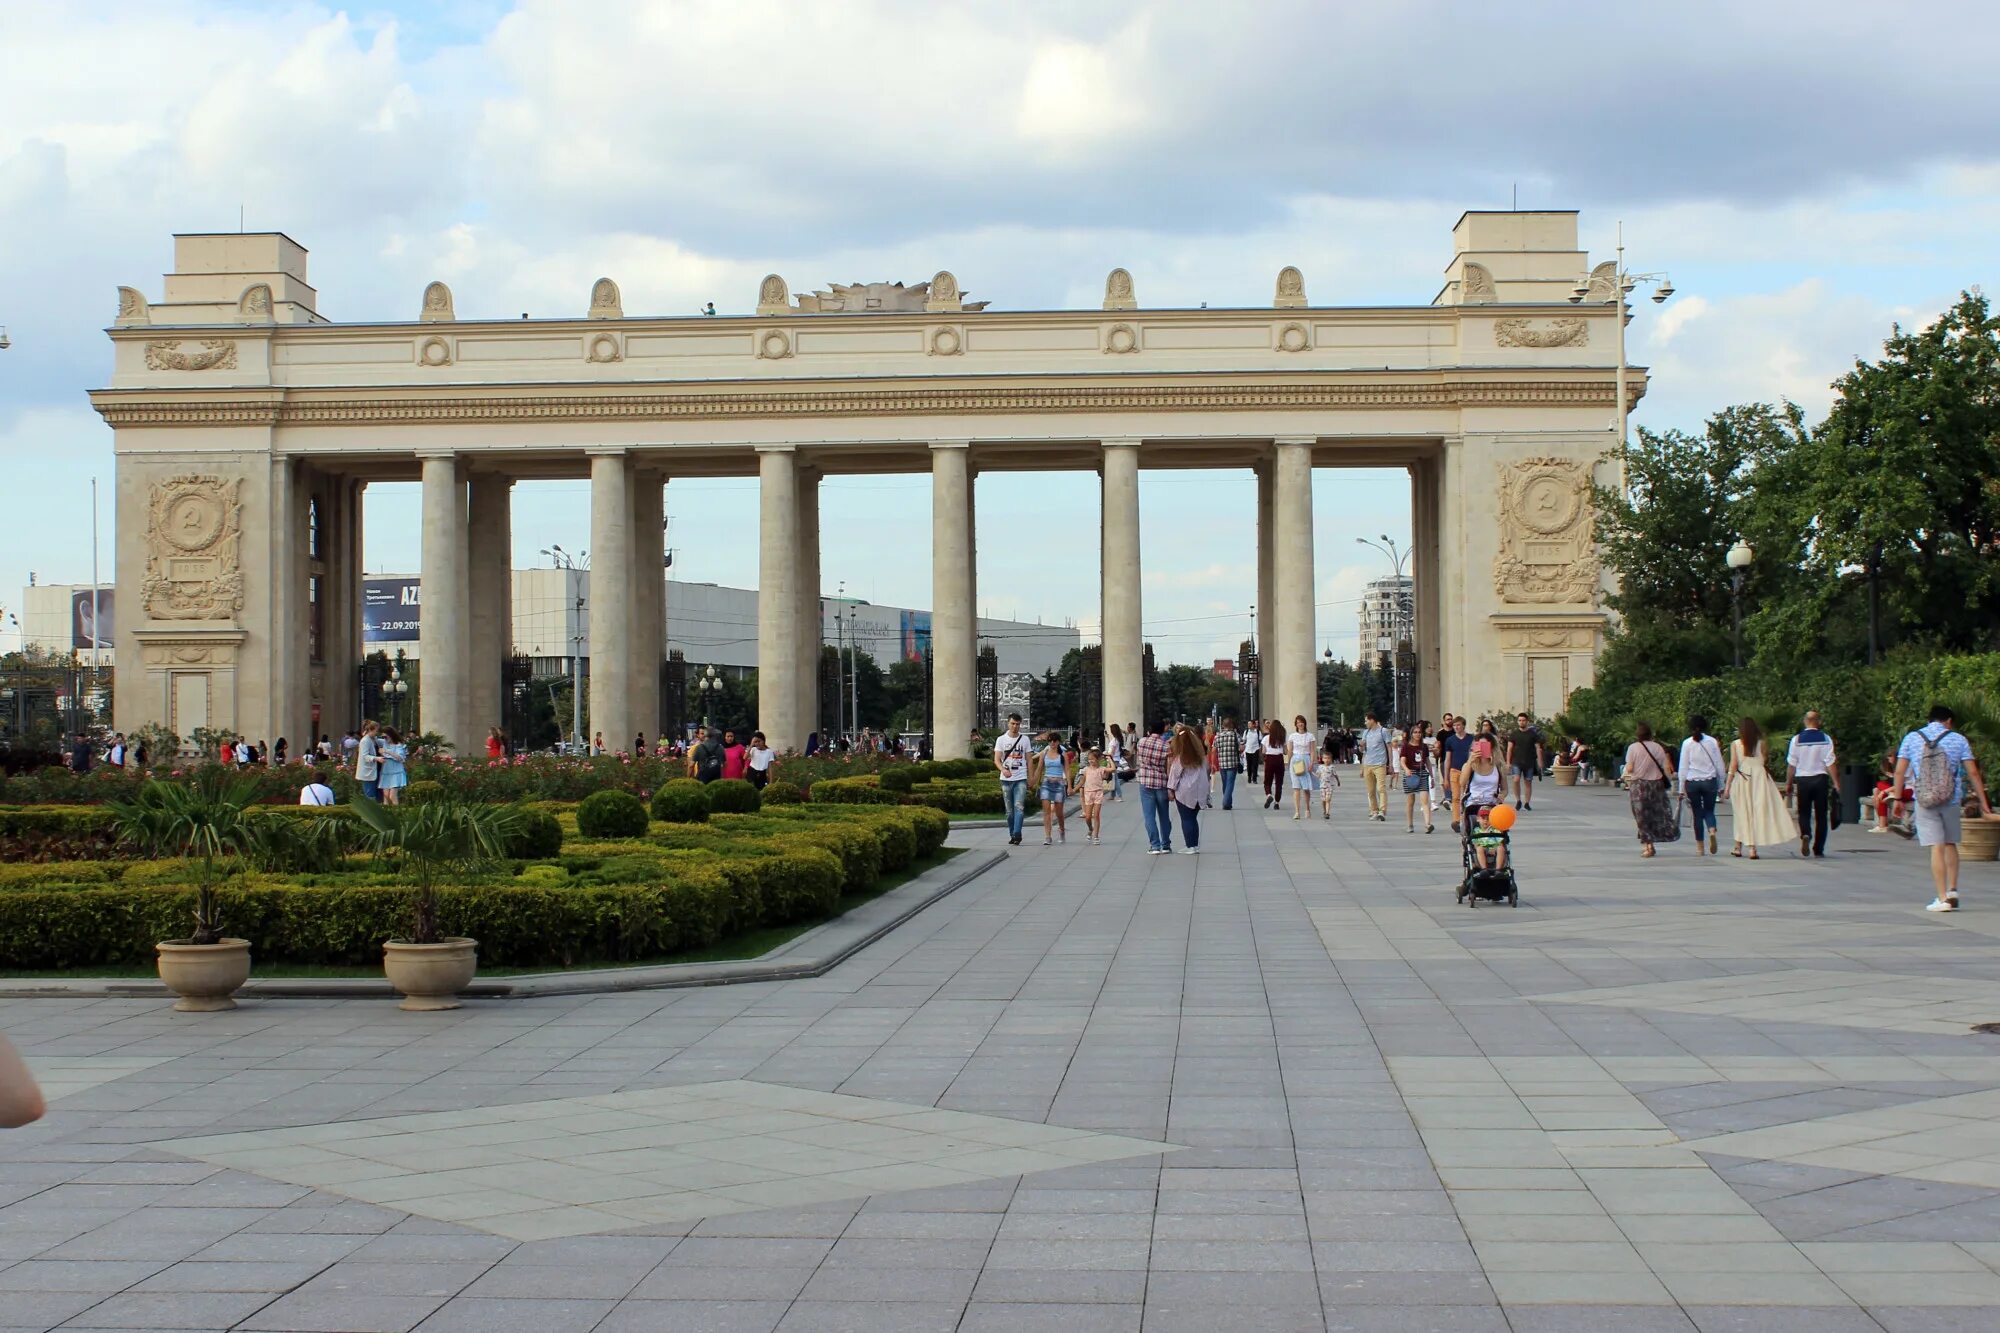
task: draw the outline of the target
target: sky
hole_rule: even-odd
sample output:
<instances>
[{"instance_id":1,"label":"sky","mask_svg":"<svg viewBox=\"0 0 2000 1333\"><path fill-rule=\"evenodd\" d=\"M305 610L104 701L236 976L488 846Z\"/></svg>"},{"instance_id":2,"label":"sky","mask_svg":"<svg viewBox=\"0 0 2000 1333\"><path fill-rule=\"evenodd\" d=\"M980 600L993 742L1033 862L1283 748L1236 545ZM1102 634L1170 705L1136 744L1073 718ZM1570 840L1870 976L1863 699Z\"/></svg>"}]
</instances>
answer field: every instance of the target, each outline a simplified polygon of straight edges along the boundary
<instances>
[{"instance_id":1,"label":"sky","mask_svg":"<svg viewBox=\"0 0 2000 1333\"><path fill-rule=\"evenodd\" d=\"M2000 89L1980 54L2000 46L2000 6L1910 3L1453 4L821 1L817 3L471 0L361 5L5 1L0 13L0 318L13 343L0 357L0 606L28 581L85 582L91 574L90 480L101 480L100 551L110 577L110 513L111 439L84 396L106 379L117 284L159 297L175 231L275 229L307 245L321 312L336 320L413 317L425 282L447 280L461 318L581 310L595 276L617 278L628 314L748 313L766 271L805 291L834 281L919 280L945 268L994 309L1094 308L1110 267L1131 269L1142 305L1265 304L1278 267L1300 265L1315 304L1426 304L1438 289L1454 219L1466 208L1577 208L1592 260L1607 257L1621 221L1634 268L1671 272L1677 297L1638 305L1630 353L1654 378L1634 425L1694 429L1723 405L1788 397L1823 413L1832 381L1902 323L1928 322L1962 289L1993 282L2000 197ZM1254 599L1254 486L1247 473L1141 473L1145 623L1163 661L1233 656ZM1075 540L979 551L981 614L1096 627L1096 486L1085 474L983 477L979 515L1021 510ZM1389 565L1356 537L1409 537L1408 481L1400 472L1319 472L1314 488L1320 640L1349 656L1360 589ZM929 561L882 561L879 524L928 525L928 479L865 477L825 483L822 568L827 588L905 606L929 606ZM755 487L746 481L682 481L668 487L677 578L755 586ZM516 564L549 545L588 547L587 486L538 482L516 488ZM417 488L371 487L365 558L371 572L417 570Z\"/></svg>"}]
</instances>

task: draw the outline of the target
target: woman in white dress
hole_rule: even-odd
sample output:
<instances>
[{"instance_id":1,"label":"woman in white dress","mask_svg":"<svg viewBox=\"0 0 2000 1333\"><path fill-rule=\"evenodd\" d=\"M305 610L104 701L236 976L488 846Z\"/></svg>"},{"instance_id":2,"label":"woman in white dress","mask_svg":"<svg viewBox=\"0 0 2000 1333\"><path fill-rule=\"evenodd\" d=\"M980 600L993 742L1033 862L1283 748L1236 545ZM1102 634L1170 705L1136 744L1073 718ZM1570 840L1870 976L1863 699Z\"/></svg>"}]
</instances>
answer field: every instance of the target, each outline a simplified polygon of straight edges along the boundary
<instances>
[{"instance_id":1,"label":"woman in white dress","mask_svg":"<svg viewBox=\"0 0 2000 1333\"><path fill-rule=\"evenodd\" d=\"M1731 802L1733 856L1742 856L1747 845L1749 859L1759 859L1758 847L1799 842L1798 828L1767 768L1762 731L1754 719L1745 716L1739 722L1739 737L1732 743L1728 771L1722 789L1722 797Z\"/></svg>"},{"instance_id":2,"label":"woman in white dress","mask_svg":"<svg viewBox=\"0 0 2000 1333\"><path fill-rule=\"evenodd\" d=\"M1314 787L1313 758L1316 741L1303 714L1294 717L1292 729L1285 741L1284 754L1288 786L1292 793L1295 821L1303 819L1308 812Z\"/></svg>"}]
</instances>

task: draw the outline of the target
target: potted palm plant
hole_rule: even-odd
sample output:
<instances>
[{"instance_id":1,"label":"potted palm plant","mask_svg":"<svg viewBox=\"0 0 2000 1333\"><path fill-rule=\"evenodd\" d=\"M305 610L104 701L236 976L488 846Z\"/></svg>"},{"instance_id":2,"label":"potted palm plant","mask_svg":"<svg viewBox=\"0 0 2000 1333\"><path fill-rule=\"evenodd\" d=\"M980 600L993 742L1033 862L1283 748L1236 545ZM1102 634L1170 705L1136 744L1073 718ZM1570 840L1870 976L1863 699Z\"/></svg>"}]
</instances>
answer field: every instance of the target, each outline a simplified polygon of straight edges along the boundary
<instances>
[{"instance_id":1,"label":"potted palm plant","mask_svg":"<svg viewBox=\"0 0 2000 1333\"><path fill-rule=\"evenodd\" d=\"M458 1008L457 996L477 973L477 940L441 933L436 888L439 875L450 869L473 870L500 855L518 820L514 810L448 798L390 807L363 800L350 807L369 830L366 840L378 854L390 858L414 881L409 937L384 941L384 969L390 985L405 997L400 1007L413 1012Z\"/></svg>"},{"instance_id":2,"label":"potted palm plant","mask_svg":"<svg viewBox=\"0 0 2000 1333\"><path fill-rule=\"evenodd\" d=\"M223 935L216 889L226 860L248 854L258 842L260 820L252 811L258 784L220 768L209 768L187 782L149 781L132 800L107 802L120 835L152 856L184 856L197 860L200 870L192 932L187 938L157 943L159 976L179 998L174 1007L177 1011L211 1011L235 1008L234 994L248 978L251 966L249 941Z\"/></svg>"}]
</instances>

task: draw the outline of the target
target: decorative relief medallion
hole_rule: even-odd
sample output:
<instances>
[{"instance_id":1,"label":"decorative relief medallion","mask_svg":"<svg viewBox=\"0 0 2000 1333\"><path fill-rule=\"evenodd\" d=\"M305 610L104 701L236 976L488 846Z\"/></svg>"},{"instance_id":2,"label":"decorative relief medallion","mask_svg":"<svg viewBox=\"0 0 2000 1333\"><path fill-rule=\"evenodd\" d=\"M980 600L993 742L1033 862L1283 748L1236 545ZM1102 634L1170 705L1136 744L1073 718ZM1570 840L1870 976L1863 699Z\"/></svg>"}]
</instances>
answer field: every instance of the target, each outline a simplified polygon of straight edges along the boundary
<instances>
[{"instance_id":1,"label":"decorative relief medallion","mask_svg":"<svg viewBox=\"0 0 2000 1333\"><path fill-rule=\"evenodd\" d=\"M1467 304L1487 304L1496 302L1498 298L1494 280L1489 269L1480 263L1468 261L1464 264L1461 291L1461 302Z\"/></svg>"},{"instance_id":2,"label":"decorative relief medallion","mask_svg":"<svg viewBox=\"0 0 2000 1333\"><path fill-rule=\"evenodd\" d=\"M1585 300L1591 303L1609 303L1613 301L1617 282L1617 265L1615 261L1604 261L1593 267L1588 278Z\"/></svg>"},{"instance_id":3,"label":"decorative relief medallion","mask_svg":"<svg viewBox=\"0 0 2000 1333\"><path fill-rule=\"evenodd\" d=\"M1132 325L1122 323L1111 326L1104 331L1102 349L1105 354L1132 354L1138 351L1138 333Z\"/></svg>"},{"instance_id":4,"label":"decorative relief medallion","mask_svg":"<svg viewBox=\"0 0 2000 1333\"><path fill-rule=\"evenodd\" d=\"M935 313L956 312L963 309L963 292L954 274L948 271L939 271L928 284L925 306L926 311Z\"/></svg>"},{"instance_id":5,"label":"decorative relief medallion","mask_svg":"<svg viewBox=\"0 0 2000 1333\"><path fill-rule=\"evenodd\" d=\"M210 475L184 474L153 485L149 496L146 569L141 592L142 608L151 618L170 620L227 620L244 606L244 584L240 566L241 515L241 482Z\"/></svg>"},{"instance_id":6,"label":"decorative relief medallion","mask_svg":"<svg viewBox=\"0 0 2000 1333\"><path fill-rule=\"evenodd\" d=\"M423 365L429 367L441 367L450 365L453 360L452 346L445 338L434 336L420 341L417 352L418 361Z\"/></svg>"},{"instance_id":7,"label":"decorative relief medallion","mask_svg":"<svg viewBox=\"0 0 2000 1333\"><path fill-rule=\"evenodd\" d=\"M1107 276L1103 310L1127 310L1136 308L1134 283L1130 273L1121 267L1112 269Z\"/></svg>"},{"instance_id":8,"label":"decorative relief medallion","mask_svg":"<svg viewBox=\"0 0 2000 1333\"><path fill-rule=\"evenodd\" d=\"M274 309L273 294L269 284L260 283L246 287L239 300L238 319L244 322L272 322Z\"/></svg>"},{"instance_id":9,"label":"decorative relief medallion","mask_svg":"<svg viewBox=\"0 0 2000 1333\"><path fill-rule=\"evenodd\" d=\"M214 369L231 370L238 367L238 355L235 341L222 339L204 339L199 342L200 351L185 351L179 341L148 342L144 350L147 368L155 371L181 371L196 372Z\"/></svg>"},{"instance_id":10,"label":"decorative relief medallion","mask_svg":"<svg viewBox=\"0 0 2000 1333\"><path fill-rule=\"evenodd\" d=\"M423 294L420 313L420 322L453 322L455 317L452 293L446 284L440 281L433 281L426 286Z\"/></svg>"},{"instance_id":11,"label":"decorative relief medallion","mask_svg":"<svg viewBox=\"0 0 2000 1333\"><path fill-rule=\"evenodd\" d=\"M1539 325L1525 318L1512 318L1495 321L1494 332L1496 344L1503 347L1544 348L1587 345L1589 329L1585 319L1571 317L1555 319Z\"/></svg>"},{"instance_id":12,"label":"decorative relief medallion","mask_svg":"<svg viewBox=\"0 0 2000 1333\"><path fill-rule=\"evenodd\" d=\"M788 286L782 277L774 273L766 276L760 283L757 307L757 314L762 315L784 314L788 311L790 303Z\"/></svg>"},{"instance_id":13,"label":"decorative relief medallion","mask_svg":"<svg viewBox=\"0 0 2000 1333\"><path fill-rule=\"evenodd\" d=\"M1590 502L1591 466L1585 462L1552 458L1530 458L1500 465L1500 547L1494 570L1496 591L1503 600L1515 603L1589 603L1598 587L1599 567L1594 535L1594 513Z\"/></svg>"},{"instance_id":14,"label":"decorative relief medallion","mask_svg":"<svg viewBox=\"0 0 2000 1333\"><path fill-rule=\"evenodd\" d=\"M1290 322L1278 327L1275 334L1274 345L1276 350L1293 353L1309 350L1312 345L1310 328L1301 322Z\"/></svg>"},{"instance_id":15,"label":"decorative relief medallion","mask_svg":"<svg viewBox=\"0 0 2000 1333\"><path fill-rule=\"evenodd\" d=\"M1277 278L1274 296L1274 306L1280 308L1292 308L1303 307L1308 304L1305 292L1302 271L1294 266L1286 266L1280 270Z\"/></svg>"},{"instance_id":16,"label":"decorative relief medallion","mask_svg":"<svg viewBox=\"0 0 2000 1333\"><path fill-rule=\"evenodd\" d=\"M756 354L759 359L786 359L792 356L793 352L791 339L788 333L782 330L772 329L758 335L756 346Z\"/></svg>"},{"instance_id":17,"label":"decorative relief medallion","mask_svg":"<svg viewBox=\"0 0 2000 1333\"><path fill-rule=\"evenodd\" d=\"M607 277L602 277L593 284L587 315L593 319L623 319L621 294L616 283Z\"/></svg>"},{"instance_id":18,"label":"decorative relief medallion","mask_svg":"<svg viewBox=\"0 0 2000 1333\"><path fill-rule=\"evenodd\" d=\"M962 354L963 348L962 335L956 327L947 326L935 329L929 334L927 346L928 354L938 356L954 356Z\"/></svg>"},{"instance_id":19,"label":"decorative relief medallion","mask_svg":"<svg viewBox=\"0 0 2000 1333\"><path fill-rule=\"evenodd\" d=\"M588 340L586 355L587 361L599 364L614 363L622 360L622 349L619 341L615 336L608 334L598 334Z\"/></svg>"},{"instance_id":20,"label":"decorative relief medallion","mask_svg":"<svg viewBox=\"0 0 2000 1333\"><path fill-rule=\"evenodd\" d=\"M118 286L118 311L115 323L120 326L150 325L150 306L143 294L136 289L128 286Z\"/></svg>"}]
</instances>

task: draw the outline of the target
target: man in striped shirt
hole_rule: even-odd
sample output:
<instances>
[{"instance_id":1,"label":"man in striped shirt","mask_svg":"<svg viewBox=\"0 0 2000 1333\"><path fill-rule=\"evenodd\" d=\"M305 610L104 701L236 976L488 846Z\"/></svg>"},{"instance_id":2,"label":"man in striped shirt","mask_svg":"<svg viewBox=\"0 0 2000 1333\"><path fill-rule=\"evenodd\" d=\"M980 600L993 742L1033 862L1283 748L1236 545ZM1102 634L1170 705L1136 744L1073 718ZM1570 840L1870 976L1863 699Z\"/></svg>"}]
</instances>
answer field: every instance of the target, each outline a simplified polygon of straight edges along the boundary
<instances>
[{"instance_id":1,"label":"man in striped shirt","mask_svg":"<svg viewBox=\"0 0 2000 1333\"><path fill-rule=\"evenodd\" d=\"M1226 717L1215 735L1214 746L1215 759L1221 779L1224 811L1230 810L1233 805L1233 791L1243 752L1242 740L1233 717Z\"/></svg>"}]
</instances>

